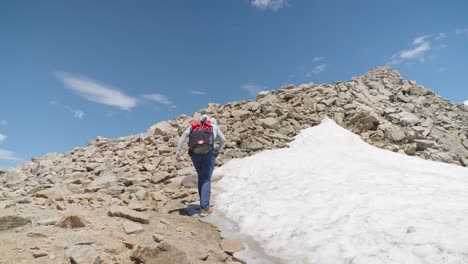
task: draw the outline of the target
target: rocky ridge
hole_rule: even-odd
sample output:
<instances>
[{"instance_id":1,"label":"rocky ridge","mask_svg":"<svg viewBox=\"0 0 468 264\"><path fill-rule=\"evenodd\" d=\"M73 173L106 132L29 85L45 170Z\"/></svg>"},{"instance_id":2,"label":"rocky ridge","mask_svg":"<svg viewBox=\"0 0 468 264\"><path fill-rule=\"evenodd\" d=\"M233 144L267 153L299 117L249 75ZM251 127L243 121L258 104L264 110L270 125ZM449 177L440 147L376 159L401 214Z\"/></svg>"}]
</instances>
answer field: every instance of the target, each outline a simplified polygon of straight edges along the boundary
<instances>
[{"instance_id":1,"label":"rocky ridge","mask_svg":"<svg viewBox=\"0 0 468 264\"><path fill-rule=\"evenodd\" d=\"M198 200L195 172L186 154L180 163L175 160L175 149L179 136L192 120L204 114L209 114L217 119L228 140L224 152L217 160L218 167L231 159L245 157L266 149L285 147L300 130L319 124L323 117L328 116L344 127L358 134L367 142L377 147L422 158L464 166L468 166L468 106L452 103L413 81L403 79L398 72L388 67L379 67L349 81L330 84L316 84L288 85L277 90L260 92L254 101L231 102L224 105L210 104L190 117L184 116L155 124L146 133L115 139L99 137L89 142L87 147L75 149L65 154L49 154L0 173L0 238L6 246L0 249L0 263L41 263L237 263L241 261L231 256L233 252L224 248L232 240L223 240L217 228L188 215L184 208Z\"/></svg>"}]
</instances>

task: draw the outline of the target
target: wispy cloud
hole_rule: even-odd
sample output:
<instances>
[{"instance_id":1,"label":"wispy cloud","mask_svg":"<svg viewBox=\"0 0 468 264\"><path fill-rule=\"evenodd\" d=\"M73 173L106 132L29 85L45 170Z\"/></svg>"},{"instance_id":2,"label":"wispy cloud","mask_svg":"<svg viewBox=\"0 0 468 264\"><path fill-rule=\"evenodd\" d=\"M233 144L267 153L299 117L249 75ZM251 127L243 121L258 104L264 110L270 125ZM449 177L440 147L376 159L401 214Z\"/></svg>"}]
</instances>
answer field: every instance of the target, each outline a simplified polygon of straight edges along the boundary
<instances>
[{"instance_id":1,"label":"wispy cloud","mask_svg":"<svg viewBox=\"0 0 468 264\"><path fill-rule=\"evenodd\" d=\"M312 70L306 73L306 77L311 77L312 75L316 75L326 71L328 67L328 65L326 64L322 64L315 66Z\"/></svg>"},{"instance_id":2,"label":"wispy cloud","mask_svg":"<svg viewBox=\"0 0 468 264\"><path fill-rule=\"evenodd\" d=\"M98 82L89 78L84 77L70 74L66 73L56 73L56 75L59 79L63 81L67 88L73 91L82 97L90 101L94 102L119 108L123 110L130 110L136 106L137 106L137 100L134 98L123 93L123 92L113 88L109 86Z\"/></svg>"},{"instance_id":3,"label":"wispy cloud","mask_svg":"<svg viewBox=\"0 0 468 264\"><path fill-rule=\"evenodd\" d=\"M467 105L468 107L468 100L466 100L465 102L464 100L464 105Z\"/></svg>"},{"instance_id":4,"label":"wispy cloud","mask_svg":"<svg viewBox=\"0 0 468 264\"><path fill-rule=\"evenodd\" d=\"M288 0L252 0L251 3L253 6L263 10L267 10L267 9L271 10L276 11L288 5Z\"/></svg>"},{"instance_id":5,"label":"wispy cloud","mask_svg":"<svg viewBox=\"0 0 468 264\"><path fill-rule=\"evenodd\" d=\"M429 51L431 50L431 44L429 40L430 35L426 35L424 36L418 37L414 39L409 49L403 50L393 55L391 59L390 64L397 64L401 63L405 61L415 60L419 60L420 62L424 62L426 59L425 54Z\"/></svg>"},{"instance_id":6,"label":"wispy cloud","mask_svg":"<svg viewBox=\"0 0 468 264\"><path fill-rule=\"evenodd\" d=\"M65 106L66 109L73 114L74 117L78 119L83 119L85 114L84 111L78 109L74 109L68 106Z\"/></svg>"},{"instance_id":7,"label":"wispy cloud","mask_svg":"<svg viewBox=\"0 0 468 264\"><path fill-rule=\"evenodd\" d=\"M464 36L468 37L468 28L464 28L460 29L456 29L456 34L460 35L464 35Z\"/></svg>"},{"instance_id":8,"label":"wispy cloud","mask_svg":"<svg viewBox=\"0 0 468 264\"><path fill-rule=\"evenodd\" d=\"M6 126L8 124L7 120L0 120L0 125L2 126Z\"/></svg>"},{"instance_id":9,"label":"wispy cloud","mask_svg":"<svg viewBox=\"0 0 468 264\"><path fill-rule=\"evenodd\" d=\"M162 105L169 106L173 108L175 108L176 107L172 101L166 96L161 94L155 93L153 94L146 94L142 95L143 98L157 103Z\"/></svg>"},{"instance_id":10,"label":"wispy cloud","mask_svg":"<svg viewBox=\"0 0 468 264\"><path fill-rule=\"evenodd\" d=\"M208 94L204 91L201 91L191 90L188 92L193 95L205 95Z\"/></svg>"},{"instance_id":11,"label":"wispy cloud","mask_svg":"<svg viewBox=\"0 0 468 264\"><path fill-rule=\"evenodd\" d=\"M0 133L0 143L4 142L8 137L5 135Z\"/></svg>"},{"instance_id":12,"label":"wispy cloud","mask_svg":"<svg viewBox=\"0 0 468 264\"><path fill-rule=\"evenodd\" d=\"M440 33L433 39L437 40L441 40L446 38L447 36L447 34L442 32L443 33Z\"/></svg>"},{"instance_id":13,"label":"wispy cloud","mask_svg":"<svg viewBox=\"0 0 468 264\"><path fill-rule=\"evenodd\" d=\"M250 95L255 96L261 91L264 90L263 87L257 84L252 83L248 83L241 86L242 89L247 91Z\"/></svg>"},{"instance_id":14,"label":"wispy cloud","mask_svg":"<svg viewBox=\"0 0 468 264\"><path fill-rule=\"evenodd\" d=\"M312 61L314 63L321 61L325 58L323 57L319 56L321 57L314 57Z\"/></svg>"},{"instance_id":15,"label":"wispy cloud","mask_svg":"<svg viewBox=\"0 0 468 264\"><path fill-rule=\"evenodd\" d=\"M3 149L0 149L0 161L19 161L20 159L11 151Z\"/></svg>"}]
</instances>

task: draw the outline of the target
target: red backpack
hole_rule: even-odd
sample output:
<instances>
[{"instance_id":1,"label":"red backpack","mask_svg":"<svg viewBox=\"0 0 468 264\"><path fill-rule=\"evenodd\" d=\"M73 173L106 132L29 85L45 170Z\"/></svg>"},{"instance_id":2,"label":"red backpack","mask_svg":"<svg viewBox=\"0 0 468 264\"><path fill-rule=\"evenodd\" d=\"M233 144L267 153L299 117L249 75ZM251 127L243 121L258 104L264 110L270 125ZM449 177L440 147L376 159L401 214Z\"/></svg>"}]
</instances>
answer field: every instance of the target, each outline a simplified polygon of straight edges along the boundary
<instances>
[{"instance_id":1,"label":"red backpack","mask_svg":"<svg viewBox=\"0 0 468 264\"><path fill-rule=\"evenodd\" d=\"M214 145L214 139L213 128L210 119L206 119L203 121L196 121L192 122L189 137L189 154L205 154L209 153L213 151Z\"/></svg>"}]
</instances>

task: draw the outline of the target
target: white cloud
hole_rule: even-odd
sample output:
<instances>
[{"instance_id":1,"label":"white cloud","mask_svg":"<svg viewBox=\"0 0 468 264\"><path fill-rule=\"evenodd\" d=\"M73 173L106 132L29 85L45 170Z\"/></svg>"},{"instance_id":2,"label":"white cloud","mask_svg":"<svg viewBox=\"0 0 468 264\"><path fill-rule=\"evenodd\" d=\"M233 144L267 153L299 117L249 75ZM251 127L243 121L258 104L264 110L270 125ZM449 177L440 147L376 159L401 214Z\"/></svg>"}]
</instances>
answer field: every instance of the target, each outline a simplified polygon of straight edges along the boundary
<instances>
[{"instance_id":1,"label":"white cloud","mask_svg":"<svg viewBox=\"0 0 468 264\"><path fill-rule=\"evenodd\" d=\"M148 100L150 100L160 104L170 106L174 108L175 107L174 103L166 96L161 94L154 93L156 94L148 94L142 95L142 97Z\"/></svg>"},{"instance_id":2,"label":"white cloud","mask_svg":"<svg viewBox=\"0 0 468 264\"><path fill-rule=\"evenodd\" d=\"M427 36L422 36L414 39L410 48L399 52L393 55L390 63L393 64L397 64L402 62L405 61L417 59L423 63L426 59L425 54L429 51L431 50L431 44L429 40L430 35L425 35Z\"/></svg>"},{"instance_id":3,"label":"white cloud","mask_svg":"<svg viewBox=\"0 0 468 264\"><path fill-rule=\"evenodd\" d=\"M7 136L3 134L0 133L0 143L4 142L7 138Z\"/></svg>"},{"instance_id":4,"label":"white cloud","mask_svg":"<svg viewBox=\"0 0 468 264\"><path fill-rule=\"evenodd\" d=\"M203 91L190 90L189 93L193 95L206 95L207 93Z\"/></svg>"},{"instance_id":5,"label":"white cloud","mask_svg":"<svg viewBox=\"0 0 468 264\"><path fill-rule=\"evenodd\" d=\"M319 56L321 57L314 57L313 60L314 63L321 61L325 58L323 57Z\"/></svg>"},{"instance_id":6,"label":"white cloud","mask_svg":"<svg viewBox=\"0 0 468 264\"><path fill-rule=\"evenodd\" d=\"M253 83L249 83L241 86L241 88L247 91L250 95L255 96L259 93L259 92L264 90L261 86Z\"/></svg>"},{"instance_id":7,"label":"white cloud","mask_svg":"<svg viewBox=\"0 0 468 264\"><path fill-rule=\"evenodd\" d=\"M74 117L79 119L83 119L85 114L84 111L78 109L74 109L68 106L65 106L66 109L72 113Z\"/></svg>"},{"instance_id":8,"label":"white cloud","mask_svg":"<svg viewBox=\"0 0 468 264\"><path fill-rule=\"evenodd\" d=\"M328 66L327 64L321 64L319 65L314 67L310 72L306 73L306 77L309 77L313 75L317 75L318 74L326 71Z\"/></svg>"},{"instance_id":9,"label":"white cloud","mask_svg":"<svg viewBox=\"0 0 468 264\"><path fill-rule=\"evenodd\" d=\"M63 81L68 88L75 92L79 95L90 101L115 107L119 108L123 110L130 110L137 105L137 100L134 98L126 95L122 92L116 89L111 88L108 86L97 82L88 78L64 73L56 73L57 77Z\"/></svg>"},{"instance_id":10,"label":"white cloud","mask_svg":"<svg viewBox=\"0 0 468 264\"><path fill-rule=\"evenodd\" d=\"M260 9L264 10L269 9L275 11L276 11L284 7L288 4L288 0L252 0L251 3L254 6Z\"/></svg>"},{"instance_id":11,"label":"white cloud","mask_svg":"<svg viewBox=\"0 0 468 264\"><path fill-rule=\"evenodd\" d=\"M12 152L8 150L2 149L0 149L0 161L19 161L20 159Z\"/></svg>"},{"instance_id":12,"label":"white cloud","mask_svg":"<svg viewBox=\"0 0 468 264\"><path fill-rule=\"evenodd\" d=\"M465 102L464 100L464 105L467 105L468 107L468 100L466 100Z\"/></svg>"},{"instance_id":13,"label":"white cloud","mask_svg":"<svg viewBox=\"0 0 468 264\"><path fill-rule=\"evenodd\" d=\"M8 124L7 120L0 120L0 125L5 126Z\"/></svg>"},{"instance_id":14,"label":"white cloud","mask_svg":"<svg viewBox=\"0 0 468 264\"><path fill-rule=\"evenodd\" d=\"M439 33L435 38L435 40L439 40L444 39L447 37L446 33Z\"/></svg>"},{"instance_id":15,"label":"white cloud","mask_svg":"<svg viewBox=\"0 0 468 264\"><path fill-rule=\"evenodd\" d=\"M456 29L456 34L460 35L464 35L464 36L468 37L468 28L465 28L461 29Z\"/></svg>"}]
</instances>

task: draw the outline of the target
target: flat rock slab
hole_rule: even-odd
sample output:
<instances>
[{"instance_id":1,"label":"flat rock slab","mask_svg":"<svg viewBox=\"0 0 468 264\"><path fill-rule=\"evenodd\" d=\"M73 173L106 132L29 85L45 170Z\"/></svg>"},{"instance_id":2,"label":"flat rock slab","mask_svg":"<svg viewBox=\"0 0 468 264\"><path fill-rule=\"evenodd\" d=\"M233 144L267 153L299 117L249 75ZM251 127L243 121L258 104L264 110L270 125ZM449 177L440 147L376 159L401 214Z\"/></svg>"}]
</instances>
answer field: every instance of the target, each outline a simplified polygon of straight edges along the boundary
<instances>
[{"instance_id":1,"label":"flat rock slab","mask_svg":"<svg viewBox=\"0 0 468 264\"><path fill-rule=\"evenodd\" d=\"M241 241L235 240L231 240L225 239L221 241L221 246L222 248L226 253L231 255L237 252L239 252L245 250L245 248Z\"/></svg>"},{"instance_id":2,"label":"flat rock slab","mask_svg":"<svg viewBox=\"0 0 468 264\"><path fill-rule=\"evenodd\" d=\"M136 262L136 263L155 264L169 263L174 264L189 264L190 262L187 257L186 253L165 242L162 242L155 247L147 246L137 246L132 255L130 259Z\"/></svg>"},{"instance_id":3,"label":"flat rock slab","mask_svg":"<svg viewBox=\"0 0 468 264\"><path fill-rule=\"evenodd\" d=\"M123 224L124 229L127 234L131 234L141 232L144 230L143 226L139 224L134 222L128 221Z\"/></svg>"},{"instance_id":4,"label":"flat rock slab","mask_svg":"<svg viewBox=\"0 0 468 264\"><path fill-rule=\"evenodd\" d=\"M100 256L98 251L94 248L90 246L84 245L86 246L77 246L73 247L69 252L68 255L72 264L100 264L101 262Z\"/></svg>"},{"instance_id":5,"label":"flat rock slab","mask_svg":"<svg viewBox=\"0 0 468 264\"><path fill-rule=\"evenodd\" d=\"M41 198L59 200L64 200L67 196L72 195L72 192L66 188L64 187L54 187L52 188L47 189L37 192L35 195L36 197Z\"/></svg>"},{"instance_id":6,"label":"flat rock slab","mask_svg":"<svg viewBox=\"0 0 468 264\"><path fill-rule=\"evenodd\" d=\"M135 211L123 206L113 206L108 210L108 215L112 217L120 217L128 219L133 221L138 222L145 224L149 224L149 216L143 213L142 213Z\"/></svg>"},{"instance_id":7,"label":"flat rock slab","mask_svg":"<svg viewBox=\"0 0 468 264\"><path fill-rule=\"evenodd\" d=\"M0 231L6 230L22 226L26 225L30 223L31 223L31 219L19 216L11 215L7 215L5 216L0 216Z\"/></svg>"}]
</instances>

